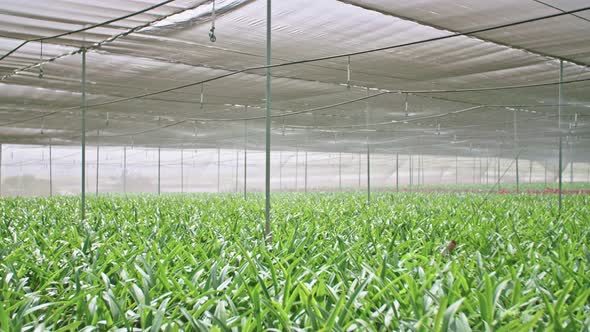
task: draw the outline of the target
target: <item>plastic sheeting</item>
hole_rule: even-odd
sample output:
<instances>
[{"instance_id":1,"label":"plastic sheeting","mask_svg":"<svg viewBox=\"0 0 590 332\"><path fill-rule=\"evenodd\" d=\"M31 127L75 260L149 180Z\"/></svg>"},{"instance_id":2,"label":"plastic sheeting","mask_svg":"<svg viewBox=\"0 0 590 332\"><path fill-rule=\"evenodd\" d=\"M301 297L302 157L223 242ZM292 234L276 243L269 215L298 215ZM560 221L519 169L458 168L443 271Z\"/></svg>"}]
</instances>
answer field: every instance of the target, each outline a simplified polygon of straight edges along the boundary
<instances>
[{"instance_id":1,"label":"plastic sheeting","mask_svg":"<svg viewBox=\"0 0 590 332\"><path fill-rule=\"evenodd\" d=\"M555 159L558 135L578 152L573 157L580 161L590 161L590 72L587 67L590 62L590 10L486 32L372 52L272 68L272 149L288 151L365 152L367 142L376 153L416 153L445 155L523 157L538 160ZM90 144L178 148L236 148L261 149L264 141L264 69L245 70L263 65L265 49L265 0L216 0L216 43L209 41L212 1L178 0L149 11L87 31L44 41L30 42L0 62L0 140L6 144L79 144L81 132L80 88L81 64L80 47L87 47L87 136ZM585 1L458 1L302 0L274 2L272 33L273 64L326 57L404 44L578 9L588 5ZM8 1L0 2L0 55L8 52L24 40L55 35L133 13L156 4L158 1ZM557 129L559 59L565 60L561 128ZM459 90L489 88L480 92ZM182 85L187 87L159 93Z\"/></svg>"}]
</instances>

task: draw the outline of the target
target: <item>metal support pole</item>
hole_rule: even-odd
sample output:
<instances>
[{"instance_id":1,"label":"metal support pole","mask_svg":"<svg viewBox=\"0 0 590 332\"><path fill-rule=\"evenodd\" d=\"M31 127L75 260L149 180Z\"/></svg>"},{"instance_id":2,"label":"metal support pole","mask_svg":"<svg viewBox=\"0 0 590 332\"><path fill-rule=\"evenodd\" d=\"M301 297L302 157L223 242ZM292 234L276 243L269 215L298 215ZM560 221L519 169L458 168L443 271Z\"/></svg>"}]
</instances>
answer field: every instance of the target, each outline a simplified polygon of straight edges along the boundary
<instances>
[{"instance_id":1,"label":"metal support pole","mask_svg":"<svg viewBox=\"0 0 590 332\"><path fill-rule=\"evenodd\" d=\"M459 182L459 162L458 155L456 155L455 172L455 184L458 184ZM463 182L463 177L462 180L461 182Z\"/></svg>"},{"instance_id":2,"label":"metal support pole","mask_svg":"<svg viewBox=\"0 0 590 332\"><path fill-rule=\"evenodd\" d=\"M342 189L342 154L343 153L339 152L339 191L343 190Z\"/></svg>"},{"instance_id":3,"label":"metal support pole","mask_svg":"<svg viewBox=\"0 0 590 332\"><path fill-rule=\"evenodd\" d=\"M180 164L181 168L181 179L180 177L181 193L185 192L184 191L184 151L182 146L180 151L181 153L181 160Z\"/></svg>"},{"instance_id":4,"label":"metal support pole","mask_svg":"<svg viewBox=\"0 0 590 332\"><path fill-rule=\"evenodd\" d=\"M306 150L305 155L305 175L304 188L304 192L307 193L308 175L308 153Z\"/></svg>"},{"instance_id":5,"label":"metal support pole","mask_svg":"<svg viewBox=\"0 0 590 332\"><path fill-rule=\"evenodd\" d=\"M298 159L298 149L296 149L295 164L295 190L297 193L298 189L298 164L299 166Z\"/></svg>"},{"instance_id":6,"label":"metal support pole","mask_svg":"<svg viewBox=\"0 0 590 332\"><path fill-rule=\"evenodd\" d=\"M371 199L371 190L370 171L370 146L368 142L367 144L367 203L370 203Z\"/></svg>"},{"instance_id":7,"label":"metal support pole","mask_svg":"<svg viewBox=\"0 0 590 332\"><path fill-rule=\"evenodd\" d=\"M124 193L128 192L127 191L127 185L126 181L127 171L127 155L126 150L127 152L126 146L124 146L123 167L123 183Z\"/></svg>"},{"instance_id":8,"label":"metal support pole","mask_svg":"<svg viewBox=\"0 0 590 332\"><path fill-rule=\"evenodd\" d=\"M497 175L498 189L499 189L501 177L500 171L501 167L500 165L501 161L499 156L497 159Z\"/></svg>"},{"instance_id":9,"label":"metal support pole","mask_svg":"<svg viewBox=\"0 0 590 332\"><path fill-rule=\"evenodd\" d=\"M563 171L562 166L563 168L562 161L563 157L562 148L561 120L562 100L562 92L563 70L563 61L560 59L559 79L558 92L558 124L559 146L559 159L558 163L559 185L558 207L558 211L561 212L562 204L562 175Z\"/></svg>"},{"instance_id":10,"label":"metal support pole","mask_svg":"<svg viewBox=\"0 0 590 332\"><path fill-rule=\"evenodd\" d=\"M360 189L361 185L361 155L359 152L358 156L359 156L358 162L359 160L358 165L358 186Z\"/></svg>"},{"instance_id":11,"label":"metal support pole","mask_svg":"<svg viewBox=\"0 0 590 332\"><path fill-rule=\"evenodd\" d=\"M217 191L219 194L220 190L220 148L218 148L217 151Z\"/></svg>"},{"instance_id":12,"label":"metal support pole","mask_svg":"<svg viewBox=\"0 0 590 332\"><path fill-rule=\"evenodd\" d=\"M519 193L520 191L520 173L518 171L518 156L516 156L516 192Z\"/></svg>"},{"instance_id":13,"label":"metal support pole","mask_svg":"<svg viewBox=\"0 0 590 332\"><path fill-rule=\"evenodd\" d=\"M413 171L412 159L413 159L411 154L409 154L409 186L410 190L411 190L413 182L413 174L412 169Z\"/></svg>"},{"instance_id":14,"label":"metal support pole","mask_svg":"<svg viewBox=\"0 0 590 332\"><path fill-rule=\"evenodd\" d=\"M478 183L481 184L482 184L483 180L483 171L482 158L480 157L478 158L479 162L479 176Z\"/></svg>"},{"instance_id":15,"label":"metal support pole","mask_svg":"<svg viewBox=\"0 0 590 332\"><path fill-rule=\"evenodd\" d=\"M418 155L417 158L417 181L416 183L418 187L420 186L421 182L421 155Z\"/></svg>"},{"instance_id":16,"label":"metal support pole","mask_svg":"<svg viewBox=\"0 0 590 332\"><path fill-rule=\"evenodd\" d=\"M424 155L422 155L422 185L424 185L424 180L425 176L424 173L425 175L424 168Z\"/></svg>"},{"instance_id":17,"label":"metal support pole","mask_svg":"<svg viewBox=\"0 0 590 332\"><path fill-rule=\"evenodd\" d=\"M420 186L421 182L421 155L418 155L417 158L417 181L416 183L418 187Z\"/></svg>"},{"instance_id":18,"label":"metal support pole","mask_svg":"<svg viewBox=\"0 0 590 332\"><path fill-rule=\"evenodd\" d=\"M547 162L545 159L544 164L544 183L546 187L547 185Z\"/></svg>"},{"instance_id":19,"label":"metal support pole","mask_svg":"<svg viewBox=\"0 0 590 332\"><path fill-rule=\"evenodd\" d=\"M572 145L570 145L570 156L571 160L570 165L570 183L573 183L574 181L573 170L574 172L573 150ZM572 142L571 144L573 144Z\"/></svg>"},{"instance_id":20,"label":"metal support pole","mask_svg":"<svg viewBox=\"0 0 590 332\"><path fill-rule=\"evenodd\" d=\"M533 163L532 159L530 160L529 161L529 184L533 183L532 182L532 175Z\"/></svg>"},{"instance_id":21,"label":"metal support pole","mask_svg":"<svg viewBox=\"0 0 590 332\"><path fill-rule=\"evenodd\" d=\"M271 121L271 78L270 74L271 56L271 0L267 0L267 10L266 43L266 122L266 158L265 181L265 196L266 200L265 209L265 235L268 242L272 242L270 224L270 211L271 207L270 194L270 168L271 164L270 161L271 137L270 133Z\"/></svg>"},{"instance_id":22,"label":"metal support pole","mask_svg":"<svg viewBox=\"0 0 590 332\"><path fill-rule=\"evenodd\" d=\"M472 183L475 184L476 182L476 169L475 171L476 165L476 160L475 156L473 160L472 175Z\"/></svg>"},{"instance_id":23,"label":"metal support pole","mask_svg":"<svg viewBox=\"0 0 590 332\"><path fill-rule=\"evenodd\" d=\"M51 140L50 138L49 149L49 186L50 196L53 196L53 185L52 166L52 145ZM0 158L1 161L1 156ZM1 151L0 154L1 155Z\"/></svg>"},{"instance_id":24,"label":"metal support pole","mask_svg":"<svg viewBox=\"0 0 590 332\"><path fill-rule=\"evenodd\" d=\"M489 184L489 157L486 157L486 165L485 172L486 184Z\"/></svg>"},{"instance_id":25,"label":"metal support pole","mask_svg":"<svg viewBox=\"0 0 590 332\"><path fill-rule=\"evenodd\" d=\"M244 180L243 178L244 185L243 189L244 199L245 201L247 198L247 144L248 140L247 129L247 122L246 119L244 122L245 134L244 157ZM245 113L247 113L247 106L245 106Z\"/></svg>"},{"instance_id":26,"label":"metal support pole","mask_svg":"<svg viewBox=\"0 0 590 332\"><path fill-rule=\"evenodd\" d=\"M516 192L519 193L519 184L520 186L519 179L519 159L518 146L517 117L517 112L515 109L513 112L513 119L514 135L513 140L514 148L513 146L515 156L516 176Z\"/></svg>"},{"instance_id":27,"label":"metal support pole","mask_svg":"<svg viewBox=\"0 0 590 332\"><path fill-rule=\"evenodd\" d=\"M283 150L279 151L279 191L282 191L282 151Z\"/></svg>"},{"instance_id":28,"label":"metal support pole","mask_svg":"<svg viewBox=\"0 0 590 332\"><path fill-rule=\"evenodd\" d=\"M86 49L82 47L82 84L81 88L82 92L82 128L81 165L81 221L85 220L85 214L86 206L85 193L86 189L85 185L86 179L85 169L86 165L86 158L85 154L86 146Z\"/></svg>"},{"instance_id":29,"label":"metal support pole","mask_svg":"<svg viewBox=\"0 0 590 332\"><path fill-rule=\"evenodd\" d=\"M0 198L2 195L2 154L3 148L2 144L0 144Z\"/></svg>"},{"instance_id":30,"label":"metal support pole","mask_svg":"<svg viewBox=\"0 0 590 332\"><path fill-rule=\"evenodd\" d=\"M240 151L236 150L236 161L235 178L235 191L237 194L238 190L238 186L239 170L239 152Z\"/></svg>"},{"instance_id":31,"label":"metal support pole","mask_svg":"<svg viewBox=\"0 0 590 332\"><path fill-rule=\"evenodd\" d=\"M97 128L97 137L96 156L96 184L95 193L98 197L99 191L99 149L100 145L99 140L100 132Z\"/></svg>"},{"instance_id":32,"label":"metal support pole","mask_svg":"<svg viewBox=\"0 0 590 332\"><path fill-rule=\"evenodd\" d=\"M396 153L396 192L399 192L399 153Z\"/></svg>"},{"instance_id":33,"label":"metal support pole","mask_svg":"<svg viewBox=\"0 0 590 332\"><path fill-rule=\"evenodd\" d=\"M158 150L158 162L157 177L158 175L157 182L157 192L159 196L161 193L161 148L159 145Z\"/></svg>"}]
</instances>

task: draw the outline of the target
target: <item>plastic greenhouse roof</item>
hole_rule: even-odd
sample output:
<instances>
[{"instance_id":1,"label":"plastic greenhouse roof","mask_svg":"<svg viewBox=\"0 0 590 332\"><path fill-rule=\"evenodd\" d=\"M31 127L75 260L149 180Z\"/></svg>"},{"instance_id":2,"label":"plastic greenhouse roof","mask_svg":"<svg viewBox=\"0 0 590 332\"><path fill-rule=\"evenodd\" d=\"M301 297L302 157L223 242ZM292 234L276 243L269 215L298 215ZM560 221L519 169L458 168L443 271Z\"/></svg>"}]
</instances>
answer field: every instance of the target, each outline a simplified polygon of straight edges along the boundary
<instances>
[{"instance_id":1,"label":"plastic greenhouse roof","mask_svg":"<svg viewBox=\"0 0 590 332\"><path fill-rule=\"evenodd\" d=\"M383 0L286 0L273 2L272 18L272 102L272 149L291 150L365 152L367 141L376 153L402 152L447 155L520 155L533 159L556 158L560 134L580 162L590 160L590 2L578 0L458 0L387 1ZM207 148L211 147L260 149L264 147L265 64L265 0L215 0L215 43L207 36L212 23L212 1L198 0L161 1L5 0L0 3L0 139L1 143L79 145L81 134L81 48L87 48L87 134L88 144ZM560 59L563 63L562 128L558 128L558 88ZM88 30L41 41L36 40L84 28ZM9 54L26 40L31 41ZM92 26L112 19L107 25Z\"/></svg>"}]
</instances>

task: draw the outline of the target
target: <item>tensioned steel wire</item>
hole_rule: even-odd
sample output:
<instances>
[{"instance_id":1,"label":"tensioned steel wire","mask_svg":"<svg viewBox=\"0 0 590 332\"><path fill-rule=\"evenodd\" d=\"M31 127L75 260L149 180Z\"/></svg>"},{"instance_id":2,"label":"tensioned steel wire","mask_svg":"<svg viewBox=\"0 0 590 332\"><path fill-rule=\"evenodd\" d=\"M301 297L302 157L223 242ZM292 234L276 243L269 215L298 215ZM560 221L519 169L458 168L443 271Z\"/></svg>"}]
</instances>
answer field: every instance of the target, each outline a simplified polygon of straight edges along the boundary
<instances>
[{"instance_id":1,"label":"tensioned steel wire","mask_svg":"<svg viewBox=\"0 0 590 332\"><path fill-rule=\"evenodd\" d=\"M394 143L399 143L402 141L412 141L417 138L422 137L427 138L433 136L431 135L421 134L423 135L414 135L407 137L402 137L393 139L377 140L372 141L371 146L375 146L386 145L390 146ZM392 152L401 152L415 150L425 146L432 147L438 146L443 147L448 147L448 142L442 142L438 144L423 143L421 144L404 145L403 148L394 148L383 150L390 153ZM483 138L495 138L495 135L487 134L480 135L472 135L467 138L471 140ZM532 116L526 119L528 121L543 120L547 119L547 115L543 114L537 114L539 115ZM250 134L248 138L262 138L265 134ZM230 140L240 138L243 136L228 136L221 139L228 139ZM514 120L505 120L499 124L512 124ZM473 125L467 125L463 126L455 126L454 129L458 129L470 127ZM168 148L178 148L182 145L172 144ZM27 161L21 161L20 166L25 165L22 163L38 161L36 160L29 160ZM525 135L528 133L521 130L519 135ZM73 139L78 138L82 135L78 135L71 137ZM358 143L361 147L365 145L364 143ZM76 155L80 153L75 153L68 155L71 156ZM298 146L305 148L306 144ZM451 135L440 135L444 137ZM128 157L132 157L129 153L128 151ZM550 117L555 118L555 114ZM54 158L55 161L60 158ZM86 136L90 138L94 136ZM186 142L186 139L181 141ZM144 151L139 151L138 154ZM231 161L236 161L232 159Z\"/></svg>"},{"instance_id":2,"label":"tensioned steel wire","mask_svg":"<svg viewBox=\"0 0 590 332\"><path fill-rule=\"evenodd\" d=\"M54 35L47 37L43 37L28 39L24 41L16 47L6 53L0 57L0 61L1 61L21 48L30 42L43 41L62 37L90 30L95 28L100 27L138 15L165 5L172 2L177 0L167 0L151 6L138 11L102 22L78 29Z\"/></svg>"},{"instance_id":3,"label":"tensioned steel wire","mask_svg":"<svg viewBox=\"0 0 590 332\"><path fill-rule=\"evenodd\" d=\"M95 104L88 104L87 108L103 106L147 97L190 87L210 82L232 76L241 73L257 70L322 61L376 52L421 44L453 38L461 36L467 36L475 34L504 28L548 19L590 10L590 6L582 8L534 18L498 25L492 27L476 29L465 32L462 32L410 42L366 50L336 55L307 59L293 61L265 66L257 66L234 71L207 79L174 87L138 95ZM517 87L529 87L553 85L559 84L559 82L554 83L548 83L514 86L447 90L388 91L383 93L411 93L415 94L424 93L440 93L463 92L486 91L505 89L513 89ZM32 120L51 115L56 114L64 110L76 110L81 108L78 106L56 111L30 118ZM565 81L561 83L565 84L586 81L590 79L583 79L579 80ZM22 120L18 122L12 122L4 125L14 124L30 120ZM204 119L201 121L214 121L217 119ZM358 101L368 99L365 97L350 102ZM271 117L288 116L289 115L275 115ZM227 121L234 121L234 119L227 119ZM299 112L311 112L309 110ZM242 118L240 121L247 120ZM372 96L377 96L380 94L376 94Z\"/></svg>"},{"instance_id":4,"label":"tensioned steel wire","mask_svg":"<svg viewBox=\"0 0 590 332\"><path fill-rule=\"evenodd\" d=\"M561 82L550 82L548 83L538 83L519 85L514 85L491 87L476 88L456 89L432 90L410 90L388 91L382 91L371 95L348 100L328 105L297 111L293 111L280 114L271 115L271 118L278 118L313 112L326 109L333 108L370 99L389 94L409 94L414 95L425 94L448 93L475 92L518 89L523 88L528 88L552 86L558 86ZM267 118L264 116L259 116L255 117L225 118L189 118L177 121L173 126L188 121L213 122L246 121L255 120L261 120ZM49 112L29 118L21 120L17 120L0 124L0 126L7 126L15 124L23 123L50 116L63 112L82 109L80 105ZM572 84L582 82L590 81L590 78L584 78L573 80L564 81L560 84ZM87 109L95 107L107 105L114 102L103 102L105 103L91 104L87 105ZM170 127L170 123L164 127Z\"/></svg>"},{"instance_id":5,"label":"tensioned steel wire","mask_svg":"<svg viewBox=\"0 0 590 332\"><path fill-rule=\"evenodd\" d=\"M559 105L555 104L533 105L513 104L503 105L499 104L497 105L480 105L447 112L439 114L417 117L405 118L375 123L371 123L355 125L331 126L285 126L285 128L302 129L322 128L325 129L341 129L358 127L389 126L402 125L420 121L442 118L468 112L473 112L487 108L496 108L500 109L504 108L543 107L555 107ZM110 135L100 135L104 138L110 138L134 136L138 136L152 132L190 122L202 122L206 120L195 118L189 118L180 120L161 126L134 132ZM217 121L233 121L256 120L265 119L261 115L260 117L242 118L227 120L229 119L217 119ZM554 115L538 111L534 112L540 114L538 118L556 117ZM566 104L563 106L585 106L578 104ZM364 97L356 99L355 102L367 99L369 97ZM296 112L298 114L312 112L309 110ZM80 138L80 135L68 137L68 139ZM295 115L292 112L282 116ZM109 129L106 127L96 128L99 129ZM96 137L89 134L87 137ZM379 95L371 95L371 97L375 97ZM236 135L231 138L238 138ZM274 117L280 117L278 114Z\"/></svg>"}]
</instances>

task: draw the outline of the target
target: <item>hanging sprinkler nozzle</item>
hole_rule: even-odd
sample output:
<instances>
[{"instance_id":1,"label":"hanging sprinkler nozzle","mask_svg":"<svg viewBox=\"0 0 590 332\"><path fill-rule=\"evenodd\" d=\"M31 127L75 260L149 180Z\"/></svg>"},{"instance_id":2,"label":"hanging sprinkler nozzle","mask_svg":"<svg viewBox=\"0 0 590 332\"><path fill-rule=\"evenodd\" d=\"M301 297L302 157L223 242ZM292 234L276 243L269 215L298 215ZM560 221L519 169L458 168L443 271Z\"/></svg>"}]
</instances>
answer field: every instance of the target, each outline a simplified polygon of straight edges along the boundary
<instances>
[{"instance_id":1,"label":"hanging sprinkler nozzle","mask_svg":"<svg viewBox=\"0 0 590 332\"><path fill-rule=\"evenodd\" d=\"M215 0L213 0L212 3L212 15L211 13L212 22L211 27L209 31L209 38L211 42L215 42L216 41L215 30L215 20L216 16L215 7Z\"/></svg>"}]
</instances>

